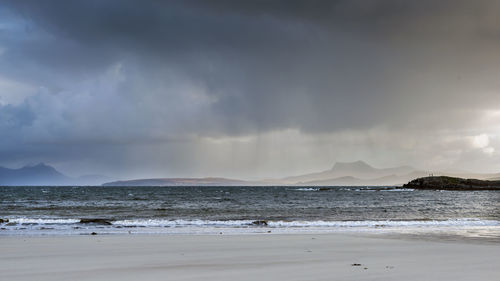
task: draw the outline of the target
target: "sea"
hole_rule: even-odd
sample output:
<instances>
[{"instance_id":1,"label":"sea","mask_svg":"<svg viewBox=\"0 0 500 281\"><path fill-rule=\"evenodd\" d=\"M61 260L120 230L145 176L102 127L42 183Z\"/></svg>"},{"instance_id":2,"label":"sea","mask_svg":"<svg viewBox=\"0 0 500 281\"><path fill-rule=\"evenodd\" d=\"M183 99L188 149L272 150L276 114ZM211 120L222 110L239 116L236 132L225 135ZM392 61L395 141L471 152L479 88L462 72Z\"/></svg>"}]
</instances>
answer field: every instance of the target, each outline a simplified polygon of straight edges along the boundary
<instances>
[{"instance_id":1,"label":"sea","mask_svg":"<svg viewBox=\"0 0 500 281\"><path fill-rule=\"evenodd\" d=\"M68 186L37 186L20 187L0 187L0 235L16 236L61 235L84 235L95 234L104 235L127 234L213 234L298 233L377 233L381 234L400 233L420 234L437 233L482 238L500 239L500 191L452 191L404 189L397 187L332 187L327 188L304 186L233 186L229 187L207 186L138 187Z\"/></svg>"}]
</instances>

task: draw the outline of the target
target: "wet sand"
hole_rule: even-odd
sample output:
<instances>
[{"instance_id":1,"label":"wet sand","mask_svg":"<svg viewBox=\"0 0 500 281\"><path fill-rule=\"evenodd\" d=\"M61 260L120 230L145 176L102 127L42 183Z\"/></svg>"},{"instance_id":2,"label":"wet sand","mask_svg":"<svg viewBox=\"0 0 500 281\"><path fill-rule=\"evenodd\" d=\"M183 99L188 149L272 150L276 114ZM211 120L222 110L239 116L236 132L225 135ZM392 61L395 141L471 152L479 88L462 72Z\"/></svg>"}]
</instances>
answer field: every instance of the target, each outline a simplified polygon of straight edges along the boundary
<instances>
[{"instance_id":1,"label":"wet sand","mask_svg":"<svg viewBox=\"0 0 500 281\"><path fill-rule=\"evenodd\" d=\"M0 280L158 280L388 280L500 280L500 243L472 243L464 241L432 241L415 239L387 238L340 234L290 234L286 235L270 234L250 235L136 235L33 237L0 237Z\"/></svg>"}]
</instances>

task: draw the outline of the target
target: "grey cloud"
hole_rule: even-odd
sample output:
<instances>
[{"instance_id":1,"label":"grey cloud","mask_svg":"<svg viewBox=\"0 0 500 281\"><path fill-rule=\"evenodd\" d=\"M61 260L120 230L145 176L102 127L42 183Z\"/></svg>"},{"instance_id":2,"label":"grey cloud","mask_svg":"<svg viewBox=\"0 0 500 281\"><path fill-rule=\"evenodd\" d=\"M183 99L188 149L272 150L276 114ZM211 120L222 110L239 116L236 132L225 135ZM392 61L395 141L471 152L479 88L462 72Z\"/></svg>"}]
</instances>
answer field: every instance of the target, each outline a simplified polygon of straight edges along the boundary
<instances>
[{"instance_id":1,"label":"grey cloud","mask_svg":"<svg viewBox=\"0 0 500 281\"><path fill-rule=\"evenodd\" d=\"M282 130L295 129L310 135L330 134L350 130L365 131L381 127L408 135L463 131L474 127L485 110L494 110L500 107L498 69L500 65L500 26L496 20L499 4L494 1L163 1L46 1L1 1L5 5L0 11L9 25L0 23L0 46L6 49L0 56L0 76L41 89L19 104L0 107L0 130L10 136L3 140L2 155L14 161L15 155L6 151L36 155L61 154L61 162L82 155L89 155L93 146L97 152L112 144L119 145L107 153L109 159L124 153L137 160L140 145L155 143L168 145L179 138L193 144L200 137L233 137L264 134ZM58 150L46 147L58 143Z\"/></svg>"}]
</instances>

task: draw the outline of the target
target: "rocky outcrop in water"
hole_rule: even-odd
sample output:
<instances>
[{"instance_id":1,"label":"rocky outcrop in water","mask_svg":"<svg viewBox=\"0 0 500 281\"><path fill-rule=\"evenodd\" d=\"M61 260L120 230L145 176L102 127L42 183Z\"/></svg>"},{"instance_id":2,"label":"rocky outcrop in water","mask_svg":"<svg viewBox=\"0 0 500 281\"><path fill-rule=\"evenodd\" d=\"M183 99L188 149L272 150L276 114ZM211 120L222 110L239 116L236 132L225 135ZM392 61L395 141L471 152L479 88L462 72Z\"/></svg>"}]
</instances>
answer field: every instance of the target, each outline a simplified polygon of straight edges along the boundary
<instances>
[{"instance_id":1,"label":"rocky outcrop in water","mask_svg":"<svg viewBox=\"0 0 500 281\"><path fill-rule=\"evenodd\" d=\"M435 190L499 190L500 192L500 181L496 181L472 179L468 179L452 177L442 176L431 176L427 177L424 177L413 180L402 186L405 188Z\"/></svg>"},{"instance_id":2,"label":"rocky outcrop in water","mask_svg":"<svg viewBox=\"0 0 500 281\"><path fill-rule=\"evenodd\" d=\"M80 221L80 223L85 224L89 224L91 223L96 224L107 225L111 225L113 224L109 221L105 219L93 218L82 218Z\"/></svg>"},{"instance_id":3,"label":"rocky outcrop in water","mask_svg":"<svg viewBox=\"0 0 500 281\"><path fill-rule=\"evenodd\" d=\"M261 226L268 226L268 222L264 220L256 220L258 221L254 221L253 220L252 225Z\"/></svg>"}]
</instances>

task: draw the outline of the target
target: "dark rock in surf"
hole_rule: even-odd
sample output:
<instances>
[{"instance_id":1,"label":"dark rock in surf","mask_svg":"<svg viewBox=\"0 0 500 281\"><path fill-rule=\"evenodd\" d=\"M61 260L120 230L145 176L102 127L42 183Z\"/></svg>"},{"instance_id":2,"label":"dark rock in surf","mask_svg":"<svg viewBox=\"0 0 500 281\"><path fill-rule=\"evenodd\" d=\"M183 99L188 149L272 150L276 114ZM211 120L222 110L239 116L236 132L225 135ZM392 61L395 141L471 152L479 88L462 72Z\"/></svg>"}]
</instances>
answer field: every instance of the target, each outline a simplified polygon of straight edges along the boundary
<instances>
[{"instance_id":1,"label":"dark rock in surf","mask_svg":"<svg viewBox=\"0 0 500 281\"><path fill-rule=\"evenodd\" d=\"M0 223L7 223L10 221L7 219L0 219Z\"/></svg>"},{"instance_id":2,"label":"dark rock in surf","mask_svg":"<svg viewBox=\"0 0 500 281\"><path fill-rule=\"evenodd\" d=\"M268 222L264 220L256 220L258 221L254 221L250 224L254 225L259 226L268 226Z\"/></svg>"},{"instance_id":3,"label":"dark rock in surf","mask_svg":"<svg viewBox=\"0 0 500 281\"><path fill-rule=\"evenodd\" d=\"M89 235L97 235L97 233L95 232L93 232Z\"/></svg>"},{"instance_id":4,"label":"dark rock in surf","mask_svg":"<svg viewBox=\"0 0 500 281\"><path fill-rule=\"evenodd\" d=\"M111 225L113 224L109 221L105 219L91 218L82 218L80 221L80 223L85 224L96 224L107 225Z\"/></svg>"}]
</instances>

